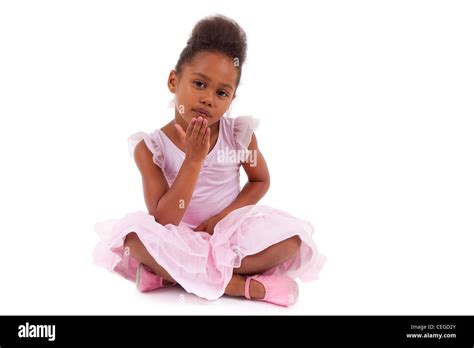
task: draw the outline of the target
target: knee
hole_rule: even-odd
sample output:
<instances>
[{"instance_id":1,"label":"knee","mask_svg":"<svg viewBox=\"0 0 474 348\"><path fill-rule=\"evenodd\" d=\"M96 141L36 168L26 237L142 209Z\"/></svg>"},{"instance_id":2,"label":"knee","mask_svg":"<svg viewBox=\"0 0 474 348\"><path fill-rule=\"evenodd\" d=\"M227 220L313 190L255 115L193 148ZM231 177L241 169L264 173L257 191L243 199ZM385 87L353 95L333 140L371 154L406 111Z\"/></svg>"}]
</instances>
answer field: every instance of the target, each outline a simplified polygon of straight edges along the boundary
<instances>
[{"instance_id":1,"label":"knee","mask_svg":"<svg viewBox=\"0 0 474 348\"><path fill-rule=\"evenodd\" d=\"M294 235L296 236L291 237L286 240L286 246L287 250L291 255L295 255L299 252L301 245L302 242L300 237L298 235Z\"/></svg>"},{"instance_id":2,"label":"knee","mask_svg":"<svg viewBox=\"0 0 474 348\"><path fill-rule=\"evenodd\" d=\"M138 235L134 232L129 232L125 237L124 242L124 246L130 246L128 247L135 245L140 242Z\"/></svg>"}]
</instances>

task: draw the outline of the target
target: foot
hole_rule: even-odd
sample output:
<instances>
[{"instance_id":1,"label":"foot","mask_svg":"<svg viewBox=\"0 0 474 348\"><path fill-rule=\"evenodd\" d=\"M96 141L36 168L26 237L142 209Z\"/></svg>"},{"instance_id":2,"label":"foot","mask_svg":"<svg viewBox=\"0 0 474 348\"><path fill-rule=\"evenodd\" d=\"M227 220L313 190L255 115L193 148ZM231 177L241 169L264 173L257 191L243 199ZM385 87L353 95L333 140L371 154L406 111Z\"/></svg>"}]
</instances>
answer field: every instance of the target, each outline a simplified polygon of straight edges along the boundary
<instances>
[{"instance_id":1,"label":"foot","mask_svg":"<svg viewBox=\"0 0 474 348\"><path fill-rule=\"evenodd\" d=\"M140 261L130 255L130 249L126 246L123 251L122 257L119 263L115 266L114 271L123 277L131 281L136 282L136 275L138 266L140 263Z\"/></svg>"},{"instance_id":2,"label":"foot","mask_svg":"<svg viewBox=\"0 0 474 348\"><path fill-rule=\"evenodd\" d=\"M259 300L264 298L266 293L265 288L263 284L253 279L251 279L249 293L250 299L254 299Z\"/></svg>"},{"instance_id":3,"label":"foot","mask_svg":"<svg viewBox=\"0 0 474 348\"><path fill-rule=\"evenodd\" d=\"M163 278L163 285L167 286L171 286L176 284L175 282L171 281L169 281Z\"/></svg>"},{"instance_id":4,"label":"foot","mask_svg":"<svg viewBox=\"0 0 474 348\"><path fill-rule=\"evenodd\" d=\"M282 306L289 306L294 304L298 298L299 292L297 283L291 278L287 276L261 275L255 275L247 278L245 283L244 294L247 299L255 299L260 300ZM263 286L263 298L253 297L251 293L252 289L252 280Z\"/></svg>"},{"instance_id":5,"label":"foot","mask_svg":"<svg viewBox=\"0 0 474 348\"><path fill-rule=\"evenodd\" d=\"M160 288L172 286L177 284L174 282L169 282L156 274L148 267L140 263L137 268L136 283L137 289L141 292L147 292L159 289Z\"/></svg>"}]
</instances>

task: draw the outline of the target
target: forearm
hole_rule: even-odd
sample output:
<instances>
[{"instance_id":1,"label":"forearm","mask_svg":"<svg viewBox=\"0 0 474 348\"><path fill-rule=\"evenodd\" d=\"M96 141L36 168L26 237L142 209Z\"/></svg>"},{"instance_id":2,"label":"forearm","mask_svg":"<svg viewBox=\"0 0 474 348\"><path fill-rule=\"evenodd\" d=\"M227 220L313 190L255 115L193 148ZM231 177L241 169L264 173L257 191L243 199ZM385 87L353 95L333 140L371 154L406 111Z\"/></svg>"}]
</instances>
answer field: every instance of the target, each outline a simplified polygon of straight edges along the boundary
<instances>
[{"instance_id":1,"label":"forearm","mask_svg":"<svg viewBox=\"0 0 474 348\"><path fill-rule=\"evenodd\" d=\"M202 163L189 161L185 159L177 175L175 180L168 190L160 199L157 205L155 217L156 221L163 225L169 224L178 225L181 221L191 200L199 175Z\"/></svg>"},{"instance_id":2,"label":"forearm","mask_svg":"<svg viewBox=\"0 0 474 348\"><path fill-rule=\"evenodd\" d=\"M249 205L254 205L265 195L268 190L270 185L269 181L248 181L244 186L239 194L233 202L219 213L222 219L224 217L234 210Z\"/></svg>"}]
</instances>

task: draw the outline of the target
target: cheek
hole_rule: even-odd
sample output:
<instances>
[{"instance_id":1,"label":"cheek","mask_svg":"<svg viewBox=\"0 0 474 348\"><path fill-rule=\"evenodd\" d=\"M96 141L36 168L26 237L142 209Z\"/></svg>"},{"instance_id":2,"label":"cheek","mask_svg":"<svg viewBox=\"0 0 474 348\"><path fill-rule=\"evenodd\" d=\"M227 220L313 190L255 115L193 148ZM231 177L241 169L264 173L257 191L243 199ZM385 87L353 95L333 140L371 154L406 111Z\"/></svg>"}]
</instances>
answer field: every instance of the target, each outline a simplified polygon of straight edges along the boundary
<instances>
[{"instance_id":1,"label":"cheek","mask_svg":"<svg viewBox=\"0 0 474 348\"><path fill-rule=\"evenodd\" d=\"M177 103L182 104L184 105L189 103L190 97L192 97L191 91L189 91L189 89L181 87L180 89L176 91L175 96Z\"/></svg>"},{"instance_id":2,"label":"cheek","mask_svg":"<svg viewBox=\"0 0 474 348\"><path fill-rule=\"evenodd\" d=\"M228 98L228 99L223 100L220 102L220 106L225 110L227 110L230 106L232 102L232 99Z\"/></svg>"}]
</instances>

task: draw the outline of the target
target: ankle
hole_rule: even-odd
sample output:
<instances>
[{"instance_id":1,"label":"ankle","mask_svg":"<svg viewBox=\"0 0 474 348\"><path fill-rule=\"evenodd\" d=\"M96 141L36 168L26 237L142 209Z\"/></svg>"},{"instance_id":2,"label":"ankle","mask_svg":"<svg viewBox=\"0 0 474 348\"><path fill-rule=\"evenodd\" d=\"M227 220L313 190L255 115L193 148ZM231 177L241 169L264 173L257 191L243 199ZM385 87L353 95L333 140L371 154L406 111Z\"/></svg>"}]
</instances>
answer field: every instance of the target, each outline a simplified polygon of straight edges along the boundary
<instances>
[{"instance_id":1,"label":"ankle","mask_svg":"<svg viewBox=\"0 0 474 348\"><path fill-rule=\"evenodd\" d=\"M233 275L227 286L225 290L225 294L231 296L239 297L243 297L244 295L245 279L246 278L242 276L237 274L233 274Z\"/></svg>"},{"instance_id":2,"label":"ankle","mask_svg":"<svg viewBox=\"0 0 474 348\"><path fill-rule=\"evenodd\" d=\"M259 282L253 279L251 279L250 282L249 290L251 299L255 300L258 299L263 299L265 296L265 287Z\"/></svg>"},{"instance_id":3,"label":"ankle","mask_svg":"<svg viewBox=\"0 0 474 348\"><path fill-rule=\"evenodd\" d=\"M163 278L163 285L172 285L176 283L174 281L170 281Z\"/></svg>"}]
</instances>

